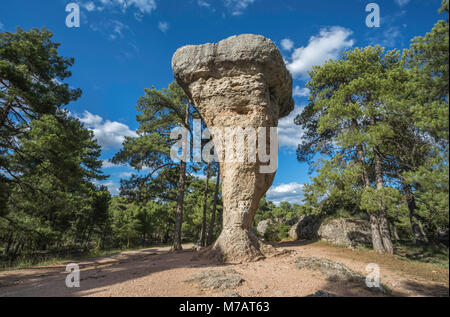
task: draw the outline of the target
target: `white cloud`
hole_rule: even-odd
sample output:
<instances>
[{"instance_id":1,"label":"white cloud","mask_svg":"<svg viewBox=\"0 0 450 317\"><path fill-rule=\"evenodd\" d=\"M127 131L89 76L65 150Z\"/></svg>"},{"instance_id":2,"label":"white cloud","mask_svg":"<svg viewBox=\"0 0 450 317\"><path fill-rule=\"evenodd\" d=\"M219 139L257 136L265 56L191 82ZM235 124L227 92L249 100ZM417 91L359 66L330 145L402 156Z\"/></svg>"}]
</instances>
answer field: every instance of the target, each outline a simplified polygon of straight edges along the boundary
<instances>
[{"instance_id":1,"label":"white cloud","mask_svg":"<svg viewBox=\"0 0 450 317\"><path fill-rule=\"evenodd\" d=\"M299 86L295 86L293 92L293 96L298 97L306 97L308 96L310 91L309 90L308 88L300 88Z\"/></svg>"},{"instance_id":2,"label":"white cloud","mask_svg":"<svg viewBox=\"0 0 450 317\"><path fill-rule=\"evenodd\" d=\"M0 20L0 30L3 30L4 26L4 25Z\"/></svg>"},{"instance_id":3,"label":"white cloud","mask_svg":"<svg viewBox=\"0 0 450 317\"><path fill-rule=\"evenodd\" d=\"M93 131L94 135L98 142L102 147L111 148L120 148L122 144L126 137L137 137L136 132L131 130L128 126L122 123L115 121L105 120L101 117L97 115L92 114L86 110L81 117L78 117L81 122L85 124L86 127Z\"/></svg>"},{"instance_id":4,"label":"white cloud","mask_svg":"<svg viewBox=\"0 0 450 317\"><path fill-rule=\"evenodd\" d=\"M280 43L282 48L287 51L291 51L292 50L294 46L294 42L290 39L286 38L287 39L282 39Z\"/></svg>"},{"instance_id":5,"label":"white cloud","mask_svg":"<svg viewBox=\"0 0 450 317\"><path fill-rule=\"evenodd\" d=\"M395 0L395 3L401 7L405 6L406 5L411 1L409 0Z\"/></svg>"},{"instance_id":6,"label":"white cloud","mask_svg":"<svg viewBox=\"0 0 450 317\"><path fill-rule=\"evenodd\" d=\"M86 111L85 111L83 115L83 117L79 117L79 120L87 126L90 127L100 125L103 120L103 118L97 115L91 114L90 112Z\"/></svg>"},{"instance_id":7,"label":"white cloud","mask_svg":"<svg viewBox=\"0 0 450 317\"><path fill-rule=\"evenodd\" d=\"M131 172L122 172L117 175L121 178L129 178L134 174Z\"/></svg>"},{"instance_id":8,"label":"white cloud","mask_svg":"<svg viewBox=\"0 0 450 317\"><path fill-rule=\"evenodd\" d=\"M117 38L124 38L124 31L129 29L128 25L125 24L120 21L116 20L103 20L102 22L98 23L94 23L90 25L91 30L96 31L94 32L99 32L106 36L112 40L114 40Z\"/></svg>"},{"instance_id":9,"label":"white cloud","mask_svg":"<svg viewBox=\"0 0 450 317\"><path fill-rule=\"evenodd\" d=\"M267 199L273 202L278 205L281 202L286 201L292 204L296 203L301 204L304 197L303 190L304 186L305 185L293 182L288 184L282 184L278 186L272 187L267 191Z\"/></svg>"},{"instance_id":10,"label":"white cloud","mask_svg":"<svg viewBox=\"0 0 450 317\"><path fill-rule=\"evenodd\" d=\"M102 160L102 168L111 168L120 167L123 165L115 164L107 160Z\"/></svg>"},{"instance_id":11,"label":"white cloud","mask_svg":"<svg viewBox=\"0 0 450 317\"><path fill-rule=\"evenodd\" d=\"M113 39L115 39L117 36L122 37L123 37L123 31L127 26L121 22L116 20L111 21L112 25L113 25L112 30L113 33L109 36Z\"/></svg>"},{"instance_id":12,"label":"white cloud","mask_svg":"<svg viewBox=\"0 0 450 317\"><path fill-rule=\"evenodd\" d=\"M88 1L90 2L82 3L82 7L83 7L89 12L95 11L96 7L94 3L92 1Z\"/></svg>"},{"instance_id":13,"label":"white cloud","mask_svg":"<svg viewBox=\"0 0 450 317\"><path fill-rule=\"evenodd\" d=\"M120 191L119 186L115 183L113 181L109 181L107 182L100 185L102 185L106 186L111 194L112 195L119 195Z\"/></svg>"},{"instance_id":14,"label":"white cloud","mask_svg":"<svg viewBox=\"0 0 450 317\"><path fill-rule=\"evenodd\" d=\"M299 106L296 106L289 116L286 117L279 120L278 129L278 140L280 148L285 147L291 149L297 149L299 143L303 135L303 131L299 126L294 123L294 119L303 111L303 107Z\"/></svg>"},{"instance_id":15,"label":"white cloud","mask_svg":"<svg viewBox=\"0 0 450 317\"><path fill-rule=\"evenodd\" d=\"M206 7L209 8L211 7L211 4L208 2L204 0L197 0L197 4L200 6Z\"/></svg>"},{"instance_id":16,"label":"white cloud","mask_svg":"<svg viewBox=\"0 0 450 317\"><path fill-rule=\"evenodd\" d=\"M202 174L198 174L190 173L191 176L197 179L204 180L206 180L206 175Z\"/></svg>"},{"instance_id":17,"label":"white cloud","mask_svg":"<svg viewBox=\"0 0 450 317\"><path fill-rule=\"evenodd\" d=\"M324 28L320 30L319 35L311 37L307 46L298 48L294 50L290 59L287 64L288 69L290 70L294 77L308 78L308 71L310 71L314 65L320 65L329 60L338 58L340 53L344 50L353 46L355 41L349 38L353 32L351 30L336 26L329 28Z\"/></svg>"},{"instance_id":18,"label":"white cloud","mask_svg":"<svg viewBox=\"0 0 450 317\"><path fill-rule=\"evenodd\" d=\"M383 34L383 39L380 44L382 46L390 48L396 46L397 40L401 39L402 38L402 34L399 27L395 26L390 26L392 27L387 28L385 32Z\"/></svg>"},{"instance_id":19,"label":"white cloud","mask_svg":"<svg viewBox=\"0 0 450 317\"><path fill-rule=\"evenodd\" d=\"M114 7L118 7L123 11L121 12L126 12L128 8L134 7L136 9L140 11L140 13L145 14L149 14L154 10L158 7L157 6L155 0L98 0L96 1L100 2L103 7L99 7L100 12L105 7L113 8Z\"/></svg>"},{"instance_id":20,"label":"white cloud","mask_svg":"<svg viewBox=\"0 0 450 317\"><path fill-rule=\"evenodd\" d=\"M255 0L224 0L224 3L226 7L230 10L232 15L241 15L246 8L251 4L254 3Z\"/></svg>"},{"instance_id":21,"label":"white cloud","mask_svg":"<svg viewBox=\"0 0 450 317\"><path fill-rule=\"evenodd\" d=\"M164 33L169 29L169 24L166 22L161 21L159 22L158 23L158 27L160 30L161 31Z\"/></svg>"}]
</instances>

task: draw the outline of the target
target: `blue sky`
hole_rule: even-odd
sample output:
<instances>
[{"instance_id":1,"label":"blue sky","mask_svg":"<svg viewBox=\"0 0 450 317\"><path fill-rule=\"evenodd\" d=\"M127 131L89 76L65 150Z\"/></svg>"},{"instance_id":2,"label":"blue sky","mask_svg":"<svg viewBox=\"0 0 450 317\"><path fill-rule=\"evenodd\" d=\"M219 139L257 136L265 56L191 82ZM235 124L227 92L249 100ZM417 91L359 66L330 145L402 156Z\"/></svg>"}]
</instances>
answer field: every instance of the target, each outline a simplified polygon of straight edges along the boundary
<instances>
[{"instance_id":1,"label":"blue sky","mask_svg":"<svg viewBox=\"0 0 450 317\"><path fill-rule=\"evenodd\" d=\"M301 202L302 185L309 182L308 166L296 160L295 150L302 133L292 120L307 102L307 92L304 88L312 65L321 64L326 60L337 58L342 51L351 48L379 44L388 48L407 48L412 37L427 33L439 18L437 11L440 6L440 0L344 0L340 1L330 0L311 1L307 0L86 0L79 1L53 0L30 1L26 0L2 0L0 11L0 31L14 31L17 25L27 30L31 28L44 26L54 33L54 40L61 43L60 52L63 56L74 57L76 62L72 70L73 76L67 81L71 86L81 88L84 94L79 100L69 105L69 110L83 121L88 128L92 129L103 148L102 157L105 161L112 157L119 149L124 136L133 136L137 128L135 107L136 101L147 87L165 88L172 81L171 58L176 49L184 45L216 42L229 36L244 33L260 34L269 38L278 45L294 78L294 95L296 107L293 113L279 122L279 168L274 183L268 194L269 200L280 201ZM128 177L133 170L126 167L117 167L104 163L104 172L111 176L105 183L113 194L117 193L120 178ZM81 10L81 23L79 28L68 28L65 23L67 13L64 8L69 2L79 3ZM364 9L368 3L377 3L380 8L381 22L379 28L368 28L365 23L368 13Z\"/></svg>"}]
</instances>

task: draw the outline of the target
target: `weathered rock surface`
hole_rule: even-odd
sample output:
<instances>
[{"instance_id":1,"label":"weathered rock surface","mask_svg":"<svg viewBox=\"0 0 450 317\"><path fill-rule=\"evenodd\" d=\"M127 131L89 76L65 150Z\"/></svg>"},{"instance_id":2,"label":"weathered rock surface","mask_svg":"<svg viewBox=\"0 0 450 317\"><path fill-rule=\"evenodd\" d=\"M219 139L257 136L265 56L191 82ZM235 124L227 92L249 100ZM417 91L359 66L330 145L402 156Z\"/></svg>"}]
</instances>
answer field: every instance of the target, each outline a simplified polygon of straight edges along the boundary
<instances>
[{"instance_id":1,"label":"weathered rock surface","mask_svg":"<svg viewBox=\"0 0 450 317\"><path fill-rule=\"evenodd\" d=\"M370 224L367 220L351 219L347 218L333 219L324 221L319 217L311 215L301 218L291 229L289 233L290 238L294 240L304 239L307 240L321 239L341 246L354 247L358 245L365 246L371 246L372 241L371 236Z\"/></svg>"},{"instance_id":2,"label":"weathered rock surface","mask_svg":"<svg viewBox=\"0 0 450 317\"><path fill-rule=\"evenodd\" d=\"M264 236L265 233L268 227L271 222L271 220L263 220L259 222L256 228L256 230L259 235Z\"/></svg>"},{"instance_id":3,"label":"weathered rock surface","mask_svg":"<svg viewBox=\"0 0 450 317\"><path fill-rule=\"evenodd\" d=\"M222 128L229 127L255 128L266 127L276 127L280 118L288 115L294 108L292 97L292 78L286 67L281 54L273 42L263 36L247 34L233 36L217 43L194 46L190 45L178 49L172 58L172 66L175 78L199 111L208 127ZM252 232L250 228L261 198L272 184L276 172L261 174L260 167L267 164L259 162L259 146L256 150L257 162L232 162L221 160L220 167L222 180L223 212L223 231L210 251L221 260L231 262L253 261L264 257L265 248ZM225 149L220 138L213 134L213 139L216 149ZM265 147L270 148L269 138L266 138ZM241 152L249 149L238 148Z\"/></svg>"},{"instance_id":4,"label":"weathered rock surface","mask_svg":"<svg viewBox=\"0 0 450 317\"><path fill-rule=\"evenodd\" d=\"M377 287L368 287L366 284L366 278L363 276L355 272L343 264L339 262L332 261L328 259L324 258L312 257L300 257L295 260L296 266L299 269L306 269L320 271L326 276L329 281L338 282L347 282L354 283L361 287L367 288L374 292L379 292L383 294L389 294L389 290L385 286L381 284Z\"/></svg>"},{"instance_id":5,"label":"weathered rock surface","mask_svg":"<svg viewBox=\"0 0 450 317\"><path fill-rule=\"evenodd\" d=\"M347 267L341 263L332 261L324 258L308 257L298 257L295 262L298 269L303 269L318 270L325 274L329 280L334 281L364 281L365 279L358 274L354 272Z\"/></svg>"},{"instance_id":6,"label":"weathered rock surface","mask_svg":"<svg viewBox=\"0 0 450 317\"><path fill-rule=\"evenodd\" d=\"M290 238L294 240L298 240L302 239L307 240L313 240L318 238L318 231L320 227L322 219L320 217L312 215L301 217L299 221L290 228L289 234Z\"/></svg>"},{"instance_id":7,"label":"weathered rock surface","mask_svg":"<svg viewBox=\"0 0 450 317\"><path fill-rule=\"evenodd\" d=\"M239 273L232 269L226 269L222 270L208 270L194 275L190 278L184 281L190 283L195 283L202 289L210 289L210 288L222 290L233 289L239 286L243 281Z\"/></svg>"},{"instance_id":8,"label":"weathered rock surface","mask_svg":"<svg viewBox=\"0 0 450 317\"><path fill-rule=\"evenodd\" d=\"M264 236L269 226L273 224L285 224L289 226L293 226L297 221L298 220L294 219L274 218L276 219L273 219L263 220L258 223L256 229L257 233L261 236Z\"/></svg>"},{"instance_id":9,"label":"weathered rock surface","mask_svg":"<svg viewBox=\"0 0 450 317\"><path fill-rule=\"evenodd\" d=\"M372 243L370 225L369 221L363 220L340 218L342 219L334 219L322 224L318 231L318 235L321 239L339 245L350 247L354 247L358 245L371 247Z\"/></svg>"}]
</instances>

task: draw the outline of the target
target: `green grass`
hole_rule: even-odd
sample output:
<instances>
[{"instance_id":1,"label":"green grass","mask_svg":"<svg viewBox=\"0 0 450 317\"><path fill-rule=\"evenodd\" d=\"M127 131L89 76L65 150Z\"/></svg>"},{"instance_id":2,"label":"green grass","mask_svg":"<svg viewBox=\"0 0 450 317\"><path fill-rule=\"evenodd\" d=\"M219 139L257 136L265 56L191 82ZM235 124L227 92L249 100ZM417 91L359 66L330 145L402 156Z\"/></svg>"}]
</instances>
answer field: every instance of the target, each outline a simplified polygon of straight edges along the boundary
<instances>
[{"instance_id":1,"label":"green grass","mask_svg":"<svg viewBox=\"0 0 450 317\"><path fill-rule=\"evenodd\" d=\"M417 245L411 242L400 242L395 245L395 254L397 258L413 261L432 264L440 266L445 268L449 268L449 252L448 248L444 248L438 245Z\"/></svg>"}]
</instances>

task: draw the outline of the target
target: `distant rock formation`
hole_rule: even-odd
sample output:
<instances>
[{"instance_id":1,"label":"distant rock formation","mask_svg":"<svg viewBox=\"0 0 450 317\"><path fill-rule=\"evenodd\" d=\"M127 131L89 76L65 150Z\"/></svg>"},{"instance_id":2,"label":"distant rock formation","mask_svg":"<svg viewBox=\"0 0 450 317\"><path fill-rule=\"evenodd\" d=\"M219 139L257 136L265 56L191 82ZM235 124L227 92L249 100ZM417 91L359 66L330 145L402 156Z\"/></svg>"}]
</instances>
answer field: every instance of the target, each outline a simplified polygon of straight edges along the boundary
<instances>
[{"instance_id":1,"label":"distant rock formation","mask_svg":"<svg viewBox=\"0 0 450 317\"><path fill-rule=\"evenodd\" d=\"M335 244L350 247L354 247L358 245L371 247L372 243L370 225L369 221L363 220L346 218L334 219L328 219L324 221L318 216L309 215L301 218L291 229L289 233L290 238L294 240L298 240L302 239L307 240L321 239Z\"/></svg>"}]
</instances>

